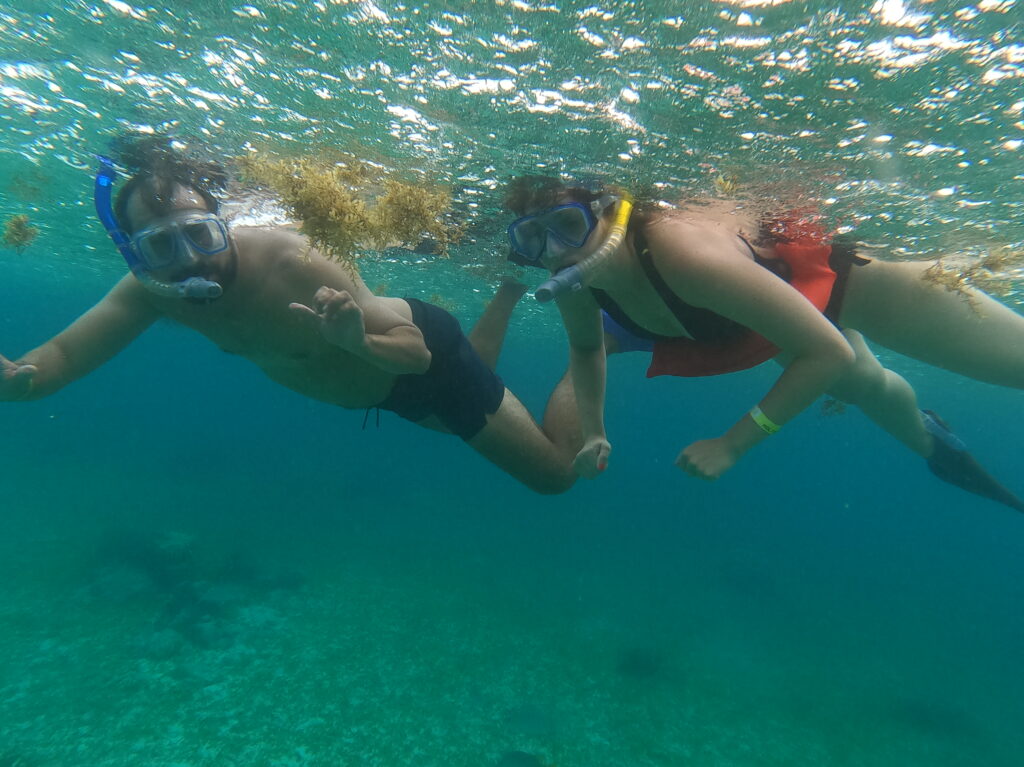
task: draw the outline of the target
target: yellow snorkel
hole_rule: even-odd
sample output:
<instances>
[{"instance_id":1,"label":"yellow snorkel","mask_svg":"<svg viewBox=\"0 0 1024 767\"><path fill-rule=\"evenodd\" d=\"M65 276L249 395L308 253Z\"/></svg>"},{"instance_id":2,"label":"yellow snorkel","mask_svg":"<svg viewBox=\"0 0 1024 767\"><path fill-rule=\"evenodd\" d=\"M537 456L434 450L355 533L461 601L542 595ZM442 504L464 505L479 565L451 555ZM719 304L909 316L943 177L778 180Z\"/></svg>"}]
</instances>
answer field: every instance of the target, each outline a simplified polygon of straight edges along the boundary
<instances>
[{"instance_id":1,"label":"yellow snorkel","mask_svg":"<svg viewBox=\"0 0 1024 767\"><path fill-rule=\"evenodd\" d=\"M593 253L579 263L561 270L539 286L535 292L535 298L541 302L548 302L567 292L581 290L607 259L619 246L623 239L634 204L628 194L623 193L619 198L610 231L603 244Z\"/></svg>"}]
</instances>

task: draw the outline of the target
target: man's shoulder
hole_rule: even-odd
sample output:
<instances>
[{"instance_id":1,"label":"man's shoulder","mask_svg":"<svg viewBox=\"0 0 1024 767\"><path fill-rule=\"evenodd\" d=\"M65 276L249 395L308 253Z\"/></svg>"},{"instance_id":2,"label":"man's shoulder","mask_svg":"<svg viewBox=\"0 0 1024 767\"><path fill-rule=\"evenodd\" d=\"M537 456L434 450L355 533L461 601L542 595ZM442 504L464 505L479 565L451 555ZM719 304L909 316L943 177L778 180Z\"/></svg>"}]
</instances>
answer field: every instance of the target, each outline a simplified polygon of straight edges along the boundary
<instances>
[{"instance_id":1,"label":"man's shoulder","mask_svg":"<svg viewBox=\"0 0 1024 767\"><path fill-rule=\"evenodd\" d=\"M307 282L315 282L317 287L324 285L351 292L360 299L366 290L356 272L326 258L312 245L307 237L291 229L246 227L233 231L240 259L246 263L248 272L254 272L253 266L265 278L272 277L277 280Z\"/></svg>"},{"instance_id":2,"label":"man's shoulder","mask_svg":"<svg viewBox=\"0 0 1024 767\"><path fill-rule=\"evenodd\" d=\"M277 227L247 227L232 228L232 236L239 250L244 252L247 257L273 258L277 257L286 258L292 258L301 256L310 248L308 239L298 232L292 229Z\"/></svg>"},{"instance_id":3,"label":"man's shoulder","mask_svg":"<svg viewBox=\"0 0 1024 767\"><path fill-rule=\"evenodd\" d=\"M132 274L128 273L117 282L95 308L104 312L116 312L119 316L139 319L152 320L165 313L161 303L161 299L148 289Z\"/></svg>"}]
</instances>

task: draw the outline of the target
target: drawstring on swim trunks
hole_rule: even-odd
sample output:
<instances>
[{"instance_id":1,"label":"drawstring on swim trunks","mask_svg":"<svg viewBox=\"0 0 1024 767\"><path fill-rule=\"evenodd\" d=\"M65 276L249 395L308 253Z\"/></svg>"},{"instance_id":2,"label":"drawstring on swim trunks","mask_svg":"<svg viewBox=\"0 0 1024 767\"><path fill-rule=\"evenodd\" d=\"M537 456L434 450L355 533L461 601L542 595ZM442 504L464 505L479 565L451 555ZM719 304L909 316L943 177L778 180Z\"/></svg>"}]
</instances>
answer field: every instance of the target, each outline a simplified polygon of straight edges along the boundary
<instances>
[{"instance_id":1,"label":"drawstring on swim trunks","mask_svg":"<svg viewBox=\"0 0 1024 767\"><path fill-rule=\"evenodd\" d=\"M364 417L362 425L362 430L366 430L367 424L371 411L374 410L376 411L376 428L380 428L380 407L370 407L365 410Z\"/></svg>"}]
</instances>

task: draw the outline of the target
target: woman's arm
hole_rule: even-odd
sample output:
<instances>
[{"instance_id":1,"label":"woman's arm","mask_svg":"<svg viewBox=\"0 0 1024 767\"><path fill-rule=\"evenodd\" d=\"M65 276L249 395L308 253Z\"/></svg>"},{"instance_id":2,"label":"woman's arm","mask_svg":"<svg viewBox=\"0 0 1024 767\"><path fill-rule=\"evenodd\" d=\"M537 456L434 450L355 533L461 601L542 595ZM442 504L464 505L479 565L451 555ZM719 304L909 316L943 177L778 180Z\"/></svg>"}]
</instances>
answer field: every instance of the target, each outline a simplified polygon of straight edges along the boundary
<instances>
[{"instance_id":1,"label":"woman's arm","mask_svg":"<svg viewBox=\"0 0 1024 767\"><path fill-rule=\"evenodd\" d=\"M604 340L600 309L588 291L578 291L559 298L558 304L569 339L570 349L570 371L582 429L583 445L574 462L574 467L579 475L591 479L605 469L611 449L605 432L604 413L606 370Z\"/></svg>"},{"instance_id":2,"label":"woman's arm","mask_svg":"<svg viewBox=\"0 0 1024 767\"><path fill-rule=\"evenodd\" d=\"M669 286L685 301L715 312L757 332L779 347L791 361L774 385L758 405L769 421L781 426L809 406L831 386L854 360L854 353L840 332L798 291L753 261L740 242L730 234L719 235L681 225L671 228L672 238L661 232L651 246L656 265ZM749 415L744 415L720 438L695 444L684 450L679 461L682 468L698 476L714 478L726 470L748 450L768 435Z\"/></svg>"}]
</instances>

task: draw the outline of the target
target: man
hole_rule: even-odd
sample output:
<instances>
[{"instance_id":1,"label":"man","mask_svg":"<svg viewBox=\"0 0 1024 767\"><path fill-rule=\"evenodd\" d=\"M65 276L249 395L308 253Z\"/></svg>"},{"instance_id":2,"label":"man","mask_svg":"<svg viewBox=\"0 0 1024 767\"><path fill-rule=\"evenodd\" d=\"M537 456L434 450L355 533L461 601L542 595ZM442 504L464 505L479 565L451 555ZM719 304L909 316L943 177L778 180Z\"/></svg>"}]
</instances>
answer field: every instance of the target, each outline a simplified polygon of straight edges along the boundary
<instances>
[{"instance_id":1,"label":"man","mask_svg":"<svg viewBox=\"0 0 1024 767\"><path fill-rule=\"evenodd\" d=\"M474 450L536 492L563 493L576 479L570 463L578 448L571 391L563 384L553 393L542 430L492 370L508 316L522 291L505 287L481 322L480 345L489 359L483 360L449 313L421 301L374 296L354 271L321 257L302 235L284 230L241 228L230 232L217 215L217 204L200 174L184 160L156 164L134 176L119 193L115 214L110 204L114 165L104 158L96 184L97 212L132 269L101 301L54 338L14 361L0 356L0 401L24 401L46 397L110 360L162 316L199 331L226 352L246 357L274 381L306 396L349 409L388 408L425 427L457 434Z\"/></svg>"}]
</instances>

